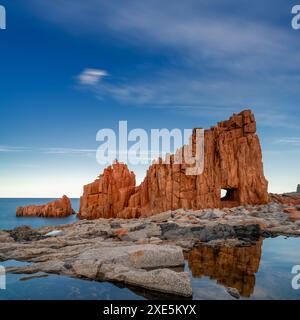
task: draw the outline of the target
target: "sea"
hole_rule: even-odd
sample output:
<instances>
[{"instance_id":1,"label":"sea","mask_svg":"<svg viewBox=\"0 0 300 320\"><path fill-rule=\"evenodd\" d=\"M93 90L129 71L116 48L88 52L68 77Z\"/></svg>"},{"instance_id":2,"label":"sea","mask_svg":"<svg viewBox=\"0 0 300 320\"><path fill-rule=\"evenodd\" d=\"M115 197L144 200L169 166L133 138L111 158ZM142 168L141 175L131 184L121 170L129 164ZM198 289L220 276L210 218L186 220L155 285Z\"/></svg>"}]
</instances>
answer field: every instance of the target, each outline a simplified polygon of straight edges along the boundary
<instances>
[{"instance_id":1,"label":"sea","mask_svg":"<svg viewBox=\"0 0 300 320\"><path fill-rule=\"evenodd\" d=\"M287 237L279 236L279 237L263 239L250 246L238 248L213 248L206 246L195 248L186 256L185 264L181 271L189 272L193 289L193 300L232 300L237 299L246 300L251 299L256 300L291 299L300 300L300 238ZM114 284L106 282L92 281L51 274L40 274L36 277L31 275L7 273L5 289L0 289L0 300L118 300L175 299L179 298L151 292L138 288ZM70 223L77 220L75 215L65 218L17 218L15 214L17 206L24 206L32 204L43 204L55 199L0 199L0 229L7 230L26 225L34 228L49 225L57 225ZM0 267L26 264L25 262L11 261L0 261ZM74 210L78 210L79 204L79 199L71 199Z\"/></svg>"}]
</instances>

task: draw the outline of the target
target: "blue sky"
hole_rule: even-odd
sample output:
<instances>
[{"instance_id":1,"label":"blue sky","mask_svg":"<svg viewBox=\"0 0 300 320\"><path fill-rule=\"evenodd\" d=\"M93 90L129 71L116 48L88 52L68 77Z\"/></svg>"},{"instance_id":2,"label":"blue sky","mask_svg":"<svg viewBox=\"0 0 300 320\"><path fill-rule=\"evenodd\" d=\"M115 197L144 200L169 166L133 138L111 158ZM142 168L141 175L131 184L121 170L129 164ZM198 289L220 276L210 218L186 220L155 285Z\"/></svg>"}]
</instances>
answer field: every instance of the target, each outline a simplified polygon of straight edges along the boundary
<instances>
[{"instance_id":1,"label":"blue sky","mask_svg":"<svg viewBox=\"0 0 300 320\"><path fill-rule=\"evenodd\" d=\"M300 32L291 28L291 9L298 1L277 0L257 1L188 0L184 1L168 0L129 1L73 0L0 0L7 10L7 30L0 32L0 197L57 197L65 193L70 196L80 196L83 185L94 179L104 169L97 164L94 151L99 145L95 138L98 130L104 128L117 128L118 120L127 120L129 129L134 128L179 128L208 127L229 117L233 113L250 107L255 113L258 124L258 132L262 143L265 171L272 192L292 191L300 181L299 157L300 137L299 121L300 117ZM137 180L142 181L146 168L130 166L137 174ZM102 71L87 78L89 68Z\"/></svg>"}]
</instances>

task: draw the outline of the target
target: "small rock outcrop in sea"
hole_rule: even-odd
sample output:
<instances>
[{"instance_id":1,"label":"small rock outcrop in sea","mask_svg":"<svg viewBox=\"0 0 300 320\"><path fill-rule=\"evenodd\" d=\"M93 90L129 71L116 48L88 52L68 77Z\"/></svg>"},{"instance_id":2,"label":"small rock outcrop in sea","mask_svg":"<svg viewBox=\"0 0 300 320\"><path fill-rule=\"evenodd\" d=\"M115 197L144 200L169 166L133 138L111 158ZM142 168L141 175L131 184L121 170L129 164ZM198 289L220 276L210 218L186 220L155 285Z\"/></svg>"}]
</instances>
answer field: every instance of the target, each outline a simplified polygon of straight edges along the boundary
<instances>
[{"instance_id":1,"label":"small rock outcrop in sea","mask_svg":"<svg viewBox=\"0 0 300 320\"><path fill-rule=\"evenodd\" d=\"M161 161L150 166L145 179L140 186L136 186L134 173L129 171L126 165L118 162L107 168L99 178L92 183L85 186L83 195L81 198L79 218L88 219L120 217L121 218L132 218L145 217L169 210L175 210L179 208L197 210L207 208L222 208L249 204L253 205L269 203L269 196L267 191L268 183L264 176L261 149L259 139L256 133L256 122L253 114L249 109L238 114L234 114L229 120L221 122L204 132L204 172L199 175L187 175L186 170L190 166L186 164L175 164L173 155L169 164L165 164ZM196 143L196 131L194 130L190 145L195 151ZM226 196L221 198L221 189L227 190Z\"/></svg>"},{"instance_id":2,"label":"small rock outcrop in sea","mask_svg":"<svg viewBox=\"0 0 300 320\"><path fill-rule=\"evenodd\" d=\"M47 204L43 205L31 205L23 207L18 207L16 211L17 218L18 217L26 216L47 217L66 217L70 215L75 213L72 207L70 199L66 196L64 195L61 199L53 201Z\"/></svg>"}]
</instances>

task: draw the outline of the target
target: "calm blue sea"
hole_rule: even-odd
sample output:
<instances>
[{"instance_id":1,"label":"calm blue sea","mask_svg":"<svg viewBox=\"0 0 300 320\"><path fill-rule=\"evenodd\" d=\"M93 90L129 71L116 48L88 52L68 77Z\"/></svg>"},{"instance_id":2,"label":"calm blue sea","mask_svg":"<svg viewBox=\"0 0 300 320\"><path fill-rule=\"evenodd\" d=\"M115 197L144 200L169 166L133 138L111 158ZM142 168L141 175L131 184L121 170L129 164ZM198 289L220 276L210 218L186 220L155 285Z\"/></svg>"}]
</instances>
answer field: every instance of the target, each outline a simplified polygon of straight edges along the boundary
<instances>
[{"instance_id":1,"label":"calm blue sea","mask_svg":"<svg viewBox=\"0 0 300 320\"><path fill-rule=\"evenodd\" d=\"M240 294L240 299L293 299L300 300L300 289L293 288L292 281L296 275L291 273L293 266L300 265L300 238L292 238L278 237L266 239L255 246L244 249L237 249L231 256L226 248L223 253L222 249L210 252L211 249L203 250L195 248L192 257L186 260L185 269L190 275L194 294L193 299L234 299L225 288L230 287L238 290ZM55 275L44 275L47 277L30 279L31 275L13 274L6 274L6 290L0 290L0 300L12 300L16 299L26 300L30 299L39 300L83 300L105 300L116 299L123 300L156 299L169 298L163 295L157 295L140 289L120 287L110 283L90 281ZM15 207L33 204L43 204L53 199L0 199L0 229L12 229L18 226L25 225L35 227L68 223L76 220L76 216L59 219L27 218L15 218ZM5 266L24 264L18 261L3 261L0 265ZM78 211L79 199L72 199L73 208Z\"/></svg>"},{"instance_id":2,"label":"calm blue sea","mask_svg":"<svg viewBox=\"0 0 300 320\"><path fill-rule=\"evenodd\" d=\"M28 198L24 199L19 198L15 199L10 198L6 199L1 198L0 201L0 229L12 229L19 226L26 225L30 226L34 228L49 225L56 225L69 223L76 220L76 215L73 215L66 218L50 218L28 217L16 217L16 209L18 206L37 205L45 204L56 199L43 198L33 199ZM73 209L77 212L79 209L79 199L71 199Z\"/></svg>"}]
</instances>

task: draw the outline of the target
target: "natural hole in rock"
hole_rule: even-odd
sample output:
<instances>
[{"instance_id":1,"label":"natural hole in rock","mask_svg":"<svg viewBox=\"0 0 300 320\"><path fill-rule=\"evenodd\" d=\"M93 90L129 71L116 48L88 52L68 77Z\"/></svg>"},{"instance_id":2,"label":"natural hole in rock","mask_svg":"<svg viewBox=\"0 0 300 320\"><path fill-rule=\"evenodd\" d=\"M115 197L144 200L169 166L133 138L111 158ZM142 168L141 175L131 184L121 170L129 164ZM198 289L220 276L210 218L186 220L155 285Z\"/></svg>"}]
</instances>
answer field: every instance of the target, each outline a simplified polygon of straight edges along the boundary
<instances>
[{"instance_id":1,"label":"natural hole in rock","mask_svg":"<svg viewBox=\"0 0 300 320\"><path fill-rule=\"evenodd\" d=\"M227 190L225 189L221 189L221 198L222 200L225 196L226 197L227 194Z\"/></svg>"},{"instance_id":2,"label":"natural hole in rock","mask_svg":"<svg viewBox=\"0 0 300 320\"><path fill-rule=\"evenodd\" d=\"M221 201L237 201L237 189L235 188L227 188L225 189L221 189Z\"/></svg>"}]
</instances>

